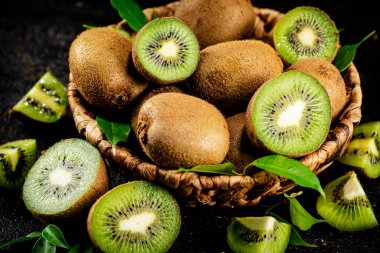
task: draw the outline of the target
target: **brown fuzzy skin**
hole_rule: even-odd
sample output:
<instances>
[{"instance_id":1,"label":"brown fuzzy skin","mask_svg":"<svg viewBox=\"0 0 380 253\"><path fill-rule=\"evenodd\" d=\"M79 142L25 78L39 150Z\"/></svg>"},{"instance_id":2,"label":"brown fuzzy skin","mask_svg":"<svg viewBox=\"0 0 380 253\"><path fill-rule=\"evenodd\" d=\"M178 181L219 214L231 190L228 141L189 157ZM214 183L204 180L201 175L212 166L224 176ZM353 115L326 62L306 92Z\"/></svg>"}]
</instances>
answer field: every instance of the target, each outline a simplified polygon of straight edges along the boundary
<instances>
[{"instance_id":1,"label":"brown fuzzy skin","mask_svg":"<svg viewBox=\"0 0 380 253\"><path fill-rule=\"evenodd\" d=\"M181 0L176 7L174 16L178 18L188 25L194 32L198 38L201 49L205 48L211 45L227 41L239 40L249 38L252 33L256 17L256 14L250 0Z\"/></svg>"},{"instance_id":2,"label":"brown fuzzy skin","mask_svg":"<svg viewBox=\"0 0 380 253\"><path fill-rule=\"evenodd\" d=\"M137 134L139 142L145 154L156 164L163 167L176 169L180 167L188 168L202 164L217 164L223 161L229 149L229 135L227 123L222 114L212 105L203 100L189 95L177 93L163 93L146 100L140 109L134 120L137 124L134 130Z\"/></svg>"},{"instance_id":3,"label":"brown fuzzy skin","mask_svg":"<svg viewBox=\"0 0 380 253\"><path fill-rule=\"evenodd\" d=\"M131 54L132 46L130 41L124 36L120 34L113 29L109 28L100 28L90 29L83 32L75 39L70 48L69 57L69 65L73 80L84 99L91 105L97 108L107 110L122 109L126 108L147 88L148 84L146 80L139 76L133 65Z\"/></svg>"},{"instance_id":4,"label":"brown fuzzy skin","mask_svg":"<svg viewBox=\"0 0 380 253\"><path fill-rule=\"evenodd\" d=\"M211 46L201 51L200 61L197 69L190 79L189 89L190 93L207 101L215 105L224 113L229 115L237 113L245 110L249 101L257 89L265 82L279 75L283 72L283 64L277 52L269 45L260 41L252 40L247 40L243 41L234 41L226 42Z\"/></svg>"}]
</instances>

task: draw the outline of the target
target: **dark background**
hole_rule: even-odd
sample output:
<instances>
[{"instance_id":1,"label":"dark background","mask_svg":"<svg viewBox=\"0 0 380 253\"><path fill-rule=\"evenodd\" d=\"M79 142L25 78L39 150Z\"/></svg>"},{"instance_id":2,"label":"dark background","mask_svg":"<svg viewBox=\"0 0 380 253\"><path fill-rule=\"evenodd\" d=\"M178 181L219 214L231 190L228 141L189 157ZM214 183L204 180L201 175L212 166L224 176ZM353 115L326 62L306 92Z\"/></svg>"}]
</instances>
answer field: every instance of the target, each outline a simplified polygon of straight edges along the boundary
<instances>
[{"instance_id":1,"label":"dark background","mask_svg":"<svg viewBox=\"0 0 380 253\"><path fill-rule=\"evenodd\" d=\"M107 0L85 1L75 1L63 0L59 1L40 0L36 1L7 1L7 6L3 4L0 11L0 143L26 138L37 138L40 152L62 138L79 137L70 114L55 125L35 125L18 120L8 114L9 109L29 90L42 74L49 70L66 84L68 80L68 49L73 40L83 29L82 24L101 26L119 22L119 17ZM271 198L264 201L257 207L231 209L212 207L202 207L192 208L181 205L181 210L183 215L181 232L170 252L230 252L226 240L226 229L232 217L261 215L267 206L281 199ZM255 6L271 8L284 12L301 5L309 5L319 7L329 14L339 29L345 29L341 34L341 44L353 44L373 30L379 31L379 15L373 1L364 0L360 1L342 0L289 1L279 0L266 1L261 0L252 2ZM327 224L317 224L311 230L300 233L305 241L318 245L316 249L289 246L287 252L378 252L380 247L380 228L352 233L338 231ZM379 67L379 46L378 35L377 34L360 47L354 61L361 77L364 100L362 110L363 114L362 123L380 120L378 105L380 88ZM0 190L0 244L27 234L35 230L40 230L45 226L27 212L22 202L20 192L9 193ZM371 180L359 177L372 204L377 217L380 221L380 179ZM88 241L84 224L68 224L62 228L70 245ZM350 168L335 162L331 167L319 176L323 185L341 175ZM316 217L315 203L317 195L313 192L304 189L304 194L299 201ZM114 168L109 168L113 186L129 179L122 173ZM138 1L143 8L159 5L170 1ZM288 206L282 205L274 211L287 217Z\"/></svg>"}]
</instances>

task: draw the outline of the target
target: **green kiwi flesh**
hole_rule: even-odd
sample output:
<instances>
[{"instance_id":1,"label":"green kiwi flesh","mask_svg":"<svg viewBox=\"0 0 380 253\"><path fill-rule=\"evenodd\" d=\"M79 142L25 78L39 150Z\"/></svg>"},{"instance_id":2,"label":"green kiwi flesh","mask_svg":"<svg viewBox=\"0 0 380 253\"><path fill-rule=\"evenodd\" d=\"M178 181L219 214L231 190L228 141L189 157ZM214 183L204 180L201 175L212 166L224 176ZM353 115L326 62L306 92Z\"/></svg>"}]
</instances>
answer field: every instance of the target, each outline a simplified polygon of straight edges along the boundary
<instances>
[{"instance_id":1,"label":"green kiwi flesh","mask_svg":"<svg viewBox=\"0 0 380 253\"><path fill-rule=\"evenodd\" d=\"M311 57L317 57L332 62L337 52L339 43L339 33L334 23L327 14L318 8L306 6L300 6L291 10L284 15L275 26L274 31L274 44L276 49L287 63L291 64L301 59Z\"/></svg>"},{"instance_id":2,"label":"green kiwi flesh","mask_svg":"<svg viewBox=\"0 0 380 253\"><path fill-rule=\"evenodd\" d=\"M105 165L99 151L86 140L74 139L66 139L56 143L52 146L38 159L29 172L26 178L23 188L23 200L28 210L32 212L35 216L45 221L56 220L74 217L81 214L93 204L95 200L108 190L108 178Z\"/></svg>"},{"instance_id":3,"label":"green kiwi flesh","mask_svg":"<svg viewBox=\"0 0 380 253\"><path fill-rule=\"evenodd\" d=\"M194 72L198 64L199 58L199 45L196 36L190 28L178 19L172 17L170 18L163 18L155 19L144 26L137 34L134 40L132 52L133 60L137 70L146 78L151 81L160 84L166 84L173 83L184 80Z\"/></svg>"},{"instance_id":4,"label":"green kiwi flesh","mask_svg":"<svg viewBox=\"0 0 380 253\"><path fill-rule=\"evenodd\" d=\"M38 151L36 141L35 139L26 139L24 140L19 140L6 143L0 146L0 188L10 190L14 190L20 188L24 182L26 176L32 166L36 160Z\"/></svg>"},{"instance_id":5,"label":"green kiwi flesh","mask_svg":"<svg viewBox=\"0 0 380 253\"><path fill-rule=\"evenodd\" d=\"M40 122L47 123L53 123L57 121L64 115L65 115L68 102L66 92L66 87L50 72L46 72L38 81L27 93L11 110L11 114L20 114L27 117Z\"/></svg>"},{"instance_id":6,"label":"green kiwi flesh","mask_svg":"<svg viewBox=\"0 0 380 253\"><path fill-rule=\"evenodd\" d=\"M380 175L380 135L379 137L380 129L380 120L375 122L371 122L359 125L354 129L352 138L344 153L338 160L340 162L347 165L359 168L362 173L366 176L370 178L378 178Z\"/></svg>"},{"instance_id":7,"label":"green kiwi flesh","mask_svg":"<svg viewBox=\"0 0 380 253\"><path fill-rule=\"evenodd\" d=\"M357 231L367 229L374 227L378 224L371 205L359 181L355 172L351 171L346 174L330 182L324 189L326 196L326 201L319 197L316 204L317 211L326 221L334 227L344 231Z\"/></svg>"},{"instance_id":8,"label":"green kiwi flesh","mask_svg":"<svg viewBox=\"0 0 380 253\"><path fill-rule=\"evenodd\" d=\"M278 253L285 252L288 244L291 232L291 227L289 224L277 221L276 219L270 216L265 216L263 217L251 217L235 218L228 227L227 234L227 240L230 248L237 253L249 253L253 252L258 253L265 253L269 252L274 253Z\"/></svg>"},{"instance_id":9,"label":"green kiwi flesh","mask_svg":"<svg viewBox=\"0 0 380 253\"><path fill-rule=\"evenodd\" d=\"M330 127L331 117L331 109L328 94L321 84L313 77L301 71L289 71L272 79L264 84L253 96L247 109L246 117L246 129L252 143L257 147L262 147L272 153L276 153L292 157L299 157L310 153L319 148L326 139Z\"/></svg>"},{"instance_id":10,"label":"green kiwi flesh","mask_svg":"<svg viewBox=\"0 0 380 253\"><path fill-rule=\"evenodd\" d=\"M179 207L176 201L170 193L165 189L147 181L135 181L117 186L108 192L97 201L92 207L89 213L87 223L88 230L90 237L93 242L102 252L115 253L121 252L126 253L154 253L167 252L179 234L181 223L181 216Z\"/></svg>"}]
</instances>

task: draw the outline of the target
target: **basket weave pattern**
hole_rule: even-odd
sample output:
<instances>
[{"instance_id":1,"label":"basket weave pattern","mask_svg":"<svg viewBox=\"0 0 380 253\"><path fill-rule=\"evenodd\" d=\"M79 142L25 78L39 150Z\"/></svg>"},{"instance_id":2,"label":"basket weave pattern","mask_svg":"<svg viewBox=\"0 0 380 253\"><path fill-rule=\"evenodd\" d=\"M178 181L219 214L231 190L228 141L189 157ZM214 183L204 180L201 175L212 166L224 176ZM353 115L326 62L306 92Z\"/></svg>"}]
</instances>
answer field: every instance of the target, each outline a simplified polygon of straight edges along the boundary
<instances>
[{"instance_id":1,"label":"basket weave pattern","mask_svg":"<svg viewBox=\"0 0 380 253\"><path fill-rule=\"evenodd\" d=\"M78 132L82 135L92 144L97 147L103 155L123 168L137 179L142 179L158 183L174 190L187 205L206 204L232 207L237 206L250 206L257 205L263 197L282 193L291 189L295 184L291 181L271 173L260 171L251 175L239 176L229 176L223 175L211 176L189 172L178 172L161 168L151 163L142 160L138 157L133 155L129 149L117 146L113 147L107 139L95 121L96 115L85 103L74 83L70 82L68 88L68 97L73 116ZM320 148L314 152L299 159L317 175L328 167L332 162L344 152L352 136L354 126L360 123L361 117L362 94L359 73L352 63L344 75L348 101L337 122L333 123L329 134L326 140ZM283 14L275 10L256 8L257 14L255 25L255 32L253 37L271 43L273 42L273 27ZM170 15L172 11L171 7L175 7L176 2L166 6L154 9L155 15L160 17ZM145 15L152 17L152 9L145 9ZM116 25L122 26L123 22Z\"/></svg>"}]
</instances>

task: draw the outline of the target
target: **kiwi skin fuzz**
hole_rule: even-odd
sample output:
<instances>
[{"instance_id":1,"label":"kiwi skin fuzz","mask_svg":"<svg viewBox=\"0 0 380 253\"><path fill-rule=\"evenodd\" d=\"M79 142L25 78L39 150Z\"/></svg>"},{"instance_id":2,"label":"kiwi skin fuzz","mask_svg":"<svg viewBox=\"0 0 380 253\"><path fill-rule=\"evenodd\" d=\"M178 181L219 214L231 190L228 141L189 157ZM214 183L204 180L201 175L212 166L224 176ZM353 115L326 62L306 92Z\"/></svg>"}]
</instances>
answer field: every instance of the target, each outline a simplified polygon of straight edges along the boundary
<instances>
[{"instance_id":1,"label":"kiwi skin fuzz","mask_svg":"<svg viewBox=\"0 0 380 253\"><path fill-rule=\"evenodd\" d=\"M326 90L330 100L331 107L332 119L337 118L344 107L348 99L346 93L346 89L344 80L339 71L333 64L327 61L320 58L306 58L301 60L300 60L290 66L286 71L293 70L298 70L309 74L318 80L323 86Z\"/></svg>"},{"instance_id":2,"label":"kiwi skin fuzz","mask_svg":"<svg viewBox=\"0 0 380 253\"><path fill-rule=\"evenodd\" d=\"M246 0L181 0L176 7L174 16L181 20L191 28L197 36L201 49L219 43L227 41L239 40L249 38L252 33L256 17L256 13L250 1Z\"/></svg>"},{"instance_id":3,"label":"kiwi skin fuzz","mask_svg":"<svg viewBox=\"0 0 380 253\"><path fill-rule=\"evenodd\" d=\"M130 40L110 27L96 28L87 30L83 32L75 39L71 45L69 55L69 66L73 81L81 94L88 103L97 108L105 110L119 110L127 108L147 87L149 83L136 73L132 60L132 46Z\"/></svg>"},{"instance_id":4,"label":"kiwi skin fuzz","mask_svg":"<svg viewBox=\"0 0 380 253\"><path fill-rule=\"evenodd\" d=\"M229 135L227 123L223 115L212 105L201 99L189 95L177 93L163 93L146 100L133 120L133 129L145 154L156 164L165 168L176 169L180 167L189 168L202 164L217 164L223 161L229 149Z\"/></svg>"},{"instance_id":5,"label":"kiwi skin fuzz","mask_svg":"<svg viewBox=\"0 0 380 253\"><path fill-rule=\"evenodd\" d=\"M279 75L283 72L283 64L277 52L269 45L263 42L256 40L247 40L243 41L231 41L217 44L206 48L201 51L199 64L197 69L190 79L189 88L190 93L205 100L214 105L224 113L230 115L244 111L256 90L265 82Z\"/></svg>"}]
</instances>

